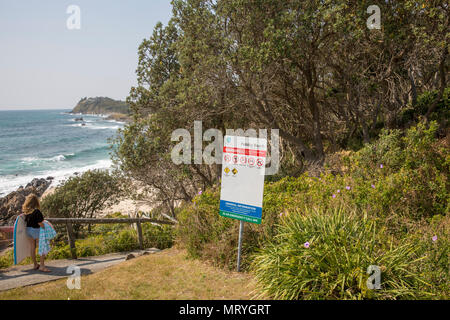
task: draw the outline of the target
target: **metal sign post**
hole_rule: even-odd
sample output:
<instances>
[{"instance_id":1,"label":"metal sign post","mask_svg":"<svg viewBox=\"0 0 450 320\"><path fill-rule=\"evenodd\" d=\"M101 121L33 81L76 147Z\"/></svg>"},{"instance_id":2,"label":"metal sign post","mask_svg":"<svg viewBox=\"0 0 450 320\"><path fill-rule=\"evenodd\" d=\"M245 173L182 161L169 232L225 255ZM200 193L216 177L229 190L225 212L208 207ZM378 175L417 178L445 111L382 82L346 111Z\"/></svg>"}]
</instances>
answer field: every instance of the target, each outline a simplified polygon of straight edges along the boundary
<instances>
[{"instance_id":1,"label":"metal sign post","mask_svg":"<svg viewBox=\"0 0 450 320\"><path fill-rule=\"evenodd\" d=\"M239 233L238 248L237 265L237 272L240 272L241 253L242 247L242 241L244 229L244 221L241 220L240 222Z\"/></svg>"},{"instance_id":2,"label":"metal sign post","mask_svg":"<svg viewBox=\"0 0 450 320\"><path fill-rule=\"evenodd\" d=\"M238 247L237 270L239 273L242 253L242 244L244 228L244 222L248 222L257 224L261 224L265 168L267 149L267 139L259 138L236 136L225 136L224 143L222 169L221 195L220 200L220 215L224 217L240 220Z\"/></svg>"}]
</instances>

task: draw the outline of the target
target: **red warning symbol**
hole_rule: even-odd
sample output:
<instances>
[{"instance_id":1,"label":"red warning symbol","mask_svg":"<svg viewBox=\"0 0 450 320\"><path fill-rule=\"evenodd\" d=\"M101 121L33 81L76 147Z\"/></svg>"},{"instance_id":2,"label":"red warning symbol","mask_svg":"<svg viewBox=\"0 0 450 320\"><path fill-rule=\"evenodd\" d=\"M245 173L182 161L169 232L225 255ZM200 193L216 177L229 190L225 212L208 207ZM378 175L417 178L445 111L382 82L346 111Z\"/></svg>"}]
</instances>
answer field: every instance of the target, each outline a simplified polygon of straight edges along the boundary
<instances>
[{"instance_id":1,"label":"red warning symbol","mask_svg":"<svg viewBox=\"0 0 450 320\"><path fill-rule=\"evenodd\" d=\"M242 164L246 164L247 160L245 156L241 156L240 159L240 163Z\"/></svg>"},{"instance_id":2,"label":"red warning symbol","mask_svg":"<svg viewBox=\"0 0 450 320\"><path fill-rule=\"evenodd\" d=\"M236 154L235 157L234 155L232 159L234 164L237 164L238 162L238 157Z\"/></svg>"},{"instance_id":3,"label":"red warning symbol","mask_svg":"<svg viewBox=\"0 0 450 320\"><path fill-rule=\"evenodd\" d=\"M230 155L225 155L224 158L225 162L229 163L231 160L231 159Z\"/></svg>"},{"instance_id":4,"label":"red warning symbol","mask_svg":"<svg viewBox=\"0 0 450 320\"><path fill-rule=\"evenodd\" d=\"M255 159L254 158L250 158L248 159L248 163L250 166L254 166L255 164Z\"/></svg>"},{"instance_id":5,"label":"red warning symbol","mask_svg":"<svg viewBox=\"0 0 450 320\"><path fill-rule=\"evenodd\" d=\"M258 158L256 162L258 167L264 166L263 165L263 160L259 158Z\"/></svg>"}]
</instances>

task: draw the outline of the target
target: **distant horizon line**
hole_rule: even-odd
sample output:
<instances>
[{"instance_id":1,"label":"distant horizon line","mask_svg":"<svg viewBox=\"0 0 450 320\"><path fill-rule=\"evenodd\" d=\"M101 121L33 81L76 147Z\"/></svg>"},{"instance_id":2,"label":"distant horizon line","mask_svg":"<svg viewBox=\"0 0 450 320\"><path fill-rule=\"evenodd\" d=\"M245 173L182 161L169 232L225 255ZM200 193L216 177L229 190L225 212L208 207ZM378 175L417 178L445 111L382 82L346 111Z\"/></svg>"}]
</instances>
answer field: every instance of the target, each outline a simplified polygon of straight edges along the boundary
<instances>
[{"instance_id":1,"label":"distant horizon line","mask_svg":"<svg viewBox=\"0 0 450 320\"><path fill-rule=\"evenodd\" d=\"M5 109L8 108L10 107L2 108L0 106L0 111L38 111L57 110L71 110L74 108L52 108L46 107L42 108L38 107L37 108L29 107L19 107L17 108L11 107L13 109Z\"/></svg>"}]
</instances>

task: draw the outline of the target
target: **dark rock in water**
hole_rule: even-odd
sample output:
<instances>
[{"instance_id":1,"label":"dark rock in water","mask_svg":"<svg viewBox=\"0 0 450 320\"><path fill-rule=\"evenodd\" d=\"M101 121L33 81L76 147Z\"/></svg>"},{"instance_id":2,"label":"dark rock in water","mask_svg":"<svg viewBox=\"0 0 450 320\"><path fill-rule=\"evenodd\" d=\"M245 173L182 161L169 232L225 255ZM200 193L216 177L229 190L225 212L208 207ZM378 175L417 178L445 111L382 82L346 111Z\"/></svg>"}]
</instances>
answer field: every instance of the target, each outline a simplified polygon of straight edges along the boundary
<instances>
[{"instance_id":1,"label":"dark rock in water","mask_svg":"<svg viewBox=\"0 0 450 320\"><path fill-rule=\"evenodd\" d=\"M54 180L54 177L50 176L45 179L47 180Z\"/></svg>"},{"instance_id":2,"label":"dark rock in water","mask_svg":"<svg viewBox=\"0 0 450 320\"><path fill-rule=\"evenodd\" d=\"M0 226L5 225L12 226L14 223L17 216L22 213L22 206L27 196L32 193L36 194L39 198L45 192L52 182L45 179L34 179L24 187L21 186L20 188L13 192L0 199Z\"/></svg>"},{"instance_id":3,"label":"dark rock in water","mask_svg":"<svg viewBox=\"0 0 450 320\"><path fill-rule=\"evenodd\" d=\"M74 121L84 121L82 117L78 118L75 118Z\"/></svg>"}]
</instances>

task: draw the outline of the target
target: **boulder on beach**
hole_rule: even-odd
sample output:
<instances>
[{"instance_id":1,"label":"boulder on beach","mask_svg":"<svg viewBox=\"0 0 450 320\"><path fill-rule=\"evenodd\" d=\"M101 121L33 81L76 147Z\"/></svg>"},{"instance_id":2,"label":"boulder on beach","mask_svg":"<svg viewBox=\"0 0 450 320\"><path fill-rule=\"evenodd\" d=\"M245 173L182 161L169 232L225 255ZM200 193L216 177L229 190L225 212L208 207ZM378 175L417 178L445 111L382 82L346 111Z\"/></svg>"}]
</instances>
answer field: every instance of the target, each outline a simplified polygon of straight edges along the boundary
<instances>
[{"instance_id":1,"label":"boulder on beach","mask_svg":"<svg viewBox=\"0 0 450 320\"><path fill-rule=\"evenodd\" d=\"M0 226L13 225L17 216L21 214L22 206L27 196L32 193L36 194L40 198L50 185L52 181L41 178L41 179L34 178L30 183L28 183L25 187L21 187L15 191L10 193L4 197L0 199Z\"/></svg>"}]
</instances>

